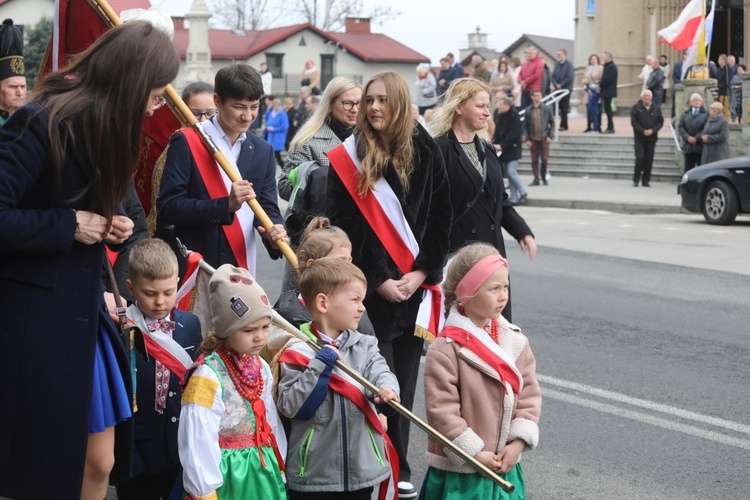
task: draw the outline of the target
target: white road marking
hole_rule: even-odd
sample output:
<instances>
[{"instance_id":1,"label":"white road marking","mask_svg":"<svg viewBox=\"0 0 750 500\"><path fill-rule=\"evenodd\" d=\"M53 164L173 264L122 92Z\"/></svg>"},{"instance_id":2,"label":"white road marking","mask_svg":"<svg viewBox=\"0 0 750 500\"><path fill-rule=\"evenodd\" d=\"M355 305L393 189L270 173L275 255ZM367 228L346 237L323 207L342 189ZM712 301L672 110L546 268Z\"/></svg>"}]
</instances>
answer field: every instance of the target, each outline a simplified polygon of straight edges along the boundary
<instances>
[{"instance_id":1,"label":"white road marking","mask_svg":"<svg viewBox=\"0 0 750 500\"><path fill-rule=\"evenodd\" d=\"M618 393L559 379L541 374L537 374L537 379L542 383L556 386L585 393L602 398L666 414L688 420L692 420L704 424L723 428L727 430L738 432L746 434L750 434L750 426L736 422L692 412L675 407L656 403L646 400L631 397ZM545 394L550 390L546 389Z\"/></svg>"},{"instance_id":2,"label":"white road marking","mask_svg":"<svg viewBox=\"0 0 750 500\"><path fill-rule=\"evenodd\" d=\"M732 437L713 431L707 431L691 425L678 423L664 418L657 417L639 412L622 408L612 405L591 400L548 388L544 388L542 397L556 399L565 402L574 404L621 417L657 426L673 431L681 432L689 435L714 441L718 443L743 449L750 450L750 440Z\"/></svg>"}]
</instances>

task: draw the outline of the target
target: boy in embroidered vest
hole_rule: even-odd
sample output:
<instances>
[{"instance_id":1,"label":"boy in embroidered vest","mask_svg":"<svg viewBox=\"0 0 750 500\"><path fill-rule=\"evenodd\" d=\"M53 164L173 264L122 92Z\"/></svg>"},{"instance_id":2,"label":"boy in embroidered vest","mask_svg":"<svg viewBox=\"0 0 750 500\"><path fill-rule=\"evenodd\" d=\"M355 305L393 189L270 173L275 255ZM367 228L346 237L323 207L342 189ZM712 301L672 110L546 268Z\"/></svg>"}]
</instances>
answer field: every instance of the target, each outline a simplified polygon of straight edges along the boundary
<instances>
[{"instance_id":1,"label":"boy in embroidered vest","mask_svg":"<svg viewBox=\"0 0 750 500\"><path fill-rule=\"evenodd\" d=\"M445 450L434 438L428 438L428 471L422 491L424 499L500 498L509 499L524 499L523 475L519 461L521 451L533 449L538 444L539 434L538 424L541 408L541 392L535 376L535 359L527 339L516 326L509 323L501 314L508 299L508 264L495 247L484 243L475 243L462 248L451 261L443 286L446 309L450 311L443 329L428 350L424 369L425 403L428 423L462 449L515 486L515 493L507 494L492 481L476 472L458 456Z\"/></svg>"},{"instance_id":2,"label":"boy in embroidered vest","mask_svg":"<svg viewBox=\"0 0 750 500\"><path fill-rule=\"evenodd\" d=\"M214 331L207 333L200 348L198 360L188 374L182 400L182 415L179 428L179 452L183 470L184 489L192 499L209 500L259 499L270 500L286 498L282 475L286 444L283 430L277 435L280 426L272 395L274 383L269 366L259 355L268 340L272 311L264 290L245 269L224 264L215 271L209 282L210 307Z\"/></svg>"},{"instance_id":3,"label":"boy in embroidered vest","mask_svg":"<svg viewBox=\"0 0 750 500\"><path fill-rule=\"evenodd\" d=\"M395 493L395 484L392 469L398 471L397 458L376 412L376 407L384 412L394 413L383 403L397 399L398 383L378 349L376 338L360 334L356 329L364 310L362 302L366 291L366 278L355 265L329 257L313 261L300 277L300 289L304 301L313 318L312 323L301 325L303 331L325 346L317 354L307 343L298 343L288 348L281 356L277 404L281 413L292 419L288 459L288 486L290 499L321 499L340 498L370 500L374 485L380 484L381 499L389 490ZM381 389L377 395L366 394L364 388L333 365L339 358Z\"/></svg>"},{"instance_id":4,"label":"boy in embroidered vest","mask_svg":"<svg viewBox=\"0 0 750 500\"><path fill-rule=\"evenodd\" d=\"M174 309L178 284L178 263L174 252L164 241L157 239L146 239L138 242L130 252L127 287L136 301L127 310L128 320L140 328L149 340L153 339L169 353L165 357L162 349L149 349L148 360L132 351L131 356L135 360L136 378L134 385L136 400L133 472L134 477L117 485L118 499L133 500L167 498L178 476L180 465L177 447L177 434L180 411L180 383L202 339L200 322L197 317L189 313Z\"/></svg>"},{"instance_id":5,"label":"boy in embroidered vest","mask_svg":"<svg viewBox=\"0 0 750 500\"><path fill-rule=\"evenodd\" d=\"M263 242L272 258L278 259L281 255L275 246L275 241L287 239L277 201L276 178L276 163L272 146L254 134L247 133L258 112L259 101L263 95L263 86L259 72L246 64L234 63L219 70L216 75L214 101L219 113L201 124L233 167L242 180L232 183L202 143L197 133L191 127L177 132L171 137L157 202L159 227L174 226L170 237L177 238L189 248L202 254L205 260L215 266L230 264L245 268L255 275L255 228L264 236ZM254 197L275 225L266 232L246 202ZM184 276L185 260L180 257L180 276Z\"/></svg>"}]
</instances>

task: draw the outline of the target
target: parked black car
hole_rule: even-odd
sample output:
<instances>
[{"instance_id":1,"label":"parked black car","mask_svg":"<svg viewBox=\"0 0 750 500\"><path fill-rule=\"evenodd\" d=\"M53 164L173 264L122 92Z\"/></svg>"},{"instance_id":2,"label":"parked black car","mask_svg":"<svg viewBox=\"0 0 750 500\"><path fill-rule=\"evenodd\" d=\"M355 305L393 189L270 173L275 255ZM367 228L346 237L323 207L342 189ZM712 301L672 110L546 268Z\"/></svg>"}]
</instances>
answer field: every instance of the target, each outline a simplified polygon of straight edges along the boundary
<instances>
[{"instance_id":1,"label":"parked black car","mask_svg":"<svg viewBox=\"0 0 750 500\"><path fill-rule=\"evenodd\" d=\"M719 161L695 168L684 174L678 187L678 191L682 199L682 207L689 211L703 214L705 219L709 224L722 225L731 224L735 219L738 213L750 213L750 156L743 156Z\"/></svg>"}]
</instances>

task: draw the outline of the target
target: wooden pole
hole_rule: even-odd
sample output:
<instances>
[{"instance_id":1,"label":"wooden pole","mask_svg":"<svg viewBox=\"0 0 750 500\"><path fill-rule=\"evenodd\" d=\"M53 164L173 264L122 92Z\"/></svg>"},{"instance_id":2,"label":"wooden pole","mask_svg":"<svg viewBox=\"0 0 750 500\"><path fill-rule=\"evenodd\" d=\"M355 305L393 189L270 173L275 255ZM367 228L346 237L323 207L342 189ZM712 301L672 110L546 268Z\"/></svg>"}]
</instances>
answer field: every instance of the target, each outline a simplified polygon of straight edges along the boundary
<instances>
[{"instance_id":1,"label":"wooden pole","mask_svg":"<svg viewBox=\"0 0 750 500\"><path fill-rule=\"evenodd\" d=\"M480 474L493 481L508 493L512 493L515 487L512 483L500 477L490 469L458 446L398 402L390 400L387 404L395 410L442 444L445 447L460 457ZM316 353L323 348L301 331L295 327L273 309L272 321L276 326L293 335L300 340L306 342ZM355 380L371 393L376 394L380 389L359 373L338 359L335 363L337 367ZM209 274L216 272L214 268L201 259L199 267ZM188 249L180 244L181 251L186 254Z\"/></svg>"},{"instance_id":2,"label":"wooden pole","mask_svg":"<svg viewBox=\"0 0 750 500\"><path fill-rule=\"evenodd\" d=\"M190 110L173 87L168 85L165 92L171 109L182 123L190 126L198 133L204 144L211 152L217 162L232 182L239 182L241 178L199 123ZM107 24L113 27L121 25L122 21L106 0L87 0L97 10ZM247 202L257 219L267 231L273 227L273 223L256 199L252 199ZM275 243L294 269L298 267L297 259L295 253L287 242L279 240Z\"/></svg>"}]
</instances>

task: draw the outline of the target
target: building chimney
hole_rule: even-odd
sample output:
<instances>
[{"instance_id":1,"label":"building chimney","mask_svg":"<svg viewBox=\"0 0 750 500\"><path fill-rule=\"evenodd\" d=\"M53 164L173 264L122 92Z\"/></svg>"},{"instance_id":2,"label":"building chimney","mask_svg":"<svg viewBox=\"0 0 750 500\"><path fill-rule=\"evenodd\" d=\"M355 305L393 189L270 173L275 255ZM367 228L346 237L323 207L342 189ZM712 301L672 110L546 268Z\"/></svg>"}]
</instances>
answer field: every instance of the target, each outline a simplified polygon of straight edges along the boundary
<instances>
[{"instance_id":1,"label":"building chimney","mask_svg":"<svg viewBox=\"0 0 750 500\"><path fill-rule=\"evenodd\" d=\"M355 18L347 17L345 21L345 33L350 34L364 35L371 34L370 25L370 18Z\"/></svg>"},{"instance_id":2,"label":"building chimney","mask_svg":"<svg viewBox=\"0 0 750 500\"><path fill-rule=\"evenodd\" d=\"M172 17L172 19L174 26L175 31L182 30L186 29L185 28L185 18L183 17Z\"/></svg>"}]
</instances>

